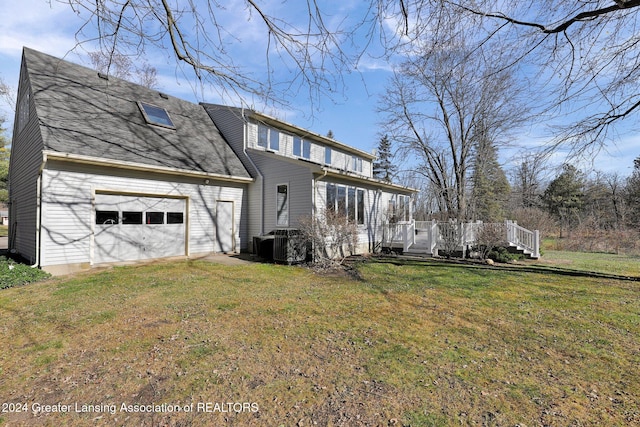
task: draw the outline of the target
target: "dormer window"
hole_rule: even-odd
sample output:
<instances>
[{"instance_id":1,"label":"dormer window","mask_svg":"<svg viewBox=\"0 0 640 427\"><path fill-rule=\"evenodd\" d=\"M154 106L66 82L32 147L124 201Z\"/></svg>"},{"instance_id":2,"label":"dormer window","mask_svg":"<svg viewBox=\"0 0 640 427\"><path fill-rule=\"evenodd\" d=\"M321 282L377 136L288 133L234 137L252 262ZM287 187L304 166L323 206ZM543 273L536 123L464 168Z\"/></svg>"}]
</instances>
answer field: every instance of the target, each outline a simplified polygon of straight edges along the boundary
<instances>
[{"instance_id":1,"label":"dormer window","mask_svg":"<svg viewBox=\"0 0 640 427\"><path fill-rule=\"evenodd\" d=\"M270 150L275 151L279 151L280 145L280 133L276 130L263 125L258 125L258 146Z\"/></svg>"},{"instance_id":2,"label":"dormer window","mask_svg":"<svg viewBox=\"0 0 640 427\"><path fill-rule=\"evenodd\" d=\"M168 128L175 129L175 126L168 113L166 109L141 102L137 102L140 108L147 123L154 125Z\"/></svg>"},{"instance_id":3,"label":"dormer window","mask_svg":"<svg viewBox=\"0 0 640 427\"><path fill-rule=\"evenodd\" d=\"M352 156L352 171L362 173L363 169L363 159L357 156Z\"/></svg>"}]
</instances>

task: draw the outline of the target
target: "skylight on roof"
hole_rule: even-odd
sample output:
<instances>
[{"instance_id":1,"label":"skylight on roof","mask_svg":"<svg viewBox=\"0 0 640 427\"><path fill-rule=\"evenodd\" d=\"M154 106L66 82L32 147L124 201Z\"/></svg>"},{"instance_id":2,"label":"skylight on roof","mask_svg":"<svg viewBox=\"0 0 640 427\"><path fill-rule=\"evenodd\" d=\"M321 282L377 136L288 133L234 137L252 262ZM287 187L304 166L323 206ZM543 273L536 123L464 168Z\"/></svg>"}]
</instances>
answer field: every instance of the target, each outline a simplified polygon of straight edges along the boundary
<instances>
[{"instance_id":1,"label":"skylight on roof","mask_svg":"<svg viewBox=\"0 0 640 427\"><path fill-rule=\"evenodd\" d=\"M140 108L147 123L151 124L170 128L175 129L175 126L168 113L166 109L155 106L141 102L139 104Z\"/></svg>"}]
</instances>

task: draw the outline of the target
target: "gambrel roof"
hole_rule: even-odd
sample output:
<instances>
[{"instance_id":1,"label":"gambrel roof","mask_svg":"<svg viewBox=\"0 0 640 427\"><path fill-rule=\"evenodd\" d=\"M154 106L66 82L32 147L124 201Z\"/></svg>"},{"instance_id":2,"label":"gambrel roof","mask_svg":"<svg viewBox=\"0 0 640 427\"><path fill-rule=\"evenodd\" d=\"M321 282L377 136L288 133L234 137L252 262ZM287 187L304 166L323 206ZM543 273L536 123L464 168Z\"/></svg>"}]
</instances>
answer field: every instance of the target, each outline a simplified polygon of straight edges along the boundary
<instances>
[{"instance_id":1,"label":"gambrel roof","mask_svg":"<svg viewBox=\"0 0 640 427\"><path fill-rule=\"evenodd\" d=\"M209 174L251 180L250 175L225 140L202 106L161 93L117 78L104 76L88 68L29 49L24 48L24 66L28 76L45 152L94 159L103 159L112 163L140 164L153 168ZM157 108L155 112L166 111L174 127L164 126L149 123L149 116L144 116L141 102Z\"/></svg>"}]
</instances>

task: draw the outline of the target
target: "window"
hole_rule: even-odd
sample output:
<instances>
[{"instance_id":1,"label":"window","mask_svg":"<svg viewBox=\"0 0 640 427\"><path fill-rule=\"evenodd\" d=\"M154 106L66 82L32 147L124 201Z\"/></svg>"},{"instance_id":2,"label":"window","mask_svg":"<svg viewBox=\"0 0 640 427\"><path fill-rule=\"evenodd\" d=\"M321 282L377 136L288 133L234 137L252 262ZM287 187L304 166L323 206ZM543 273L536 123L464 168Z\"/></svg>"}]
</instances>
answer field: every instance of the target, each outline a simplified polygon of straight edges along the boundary
<instances>
[{"instance_id":1,"label":"window","mask_svg":"<svg viewBox=\"0 0 640 427\"><path fill-rule=\"evenodd\" d=\"M96 218L95 223L101 225L114 224L118 224L119 220L118 211L96 211Z\"/></svg>"},{"instance_id":2,"label":"window","mask_svg":"<svg viewBox=\"0 0 640 427\"><path fill-rule=\"evenodd\" d=\"M184 216L182 212L167 212L167 224L180 224L184 223Z\"/></svg>"},{"instance_id":3,"label":"window","mask_svg":"<svg viewBox=\"0 0 640 427\"><path fill-rule=\"evenodd\" d=\"M310 141L302 139L298 137L294 137L293 154L295 156L301 157L305 159L310 159L310 153L311 145Z\"/></svg>"},{"instance_id":4,"label":"window","mask_svg":"<svg viewBox=\"0 0 640 427\"><path fill-rule=\"evenodd\" d=\"M398 219L401 221L408 221L410 216L409 207L410 209L410 200L409 196L402 195L398 195Z\"/></svg>"},{"instance_id":5,"label":"window","mask_svg":"<svg viewBox=\"0 0 640 427\"><path fill-rule=\"evenodd\" d=\"M296 156L301 157L302 155L302 139L298 137L294 137L293 146L293 155Z\"/></svg>"},{"instance_id":6,"label":"window","mask_svg":"<svg viewBox=\"0 0 640 427\"><path fill-rule=\"evenodd\" d=\"M279 151L280 141L280 133L276 130L260 124L258 127L258 146L266 149L270 149L274 151Z\"/></svg>"},{"instance_id":7,"label":"window","mask_svg":"<svg viewBox=\"0 0 640 427\"><path fill-rule=\"evenodd\" d=\"M393 199L389 201L388 210L391 222L408 221L410 217L410 197L405 195L396 195Z\"/></svg>"},{"instance_id":8,"label":"window","mask_svg":"<svg viewBox=\"0 0 640 427\"><path fill-rule=\"evenodd\" d=\"M366 224L365 223L365 218L364 195L364 190L358 188L357 193L357 224L362 225Z\"/></svg>"},{"instance_id":9,"label":"window","mask_svg":"<svg viewBox=\"0 0 640 427\"><path fill-rule=\"evenodd\" d=\"M126 211L122 213L122 224L132 225L137 224L142 224L142 212L138 212Z\"/></svg>"},{"instance_id":10,"label":"window","mask_svg":"<svg viewBox=\"0 0 640 427\"><path fill-rule=\"evenodd\" d=\"M353 186L348 188L347 211L347 217L351 220L355 221L356 217L356 190Z\"/></svg>"},{"instance_id":11,"label":"window","mask_svg":"<svg viewBox=\"0 0 640 427\"><path fill-rule=\"evenodd\" d=\"M326 191L326 210L336 212L347 216L348 219L355 222L359 225L365 225L365 190L356 188L333 184L327 184Z\"/></svg>"},{"instance_id":12,"label":"window","mask_svg":"<svg viewBox=\"0 0 640 427\"><path fill-rule=\"evenodd\" d=\"M269 148L274 151L279 151L279 137L280 135L278 131L273 129L270 129L269 135Z\"/></svg>"},{"instance_id":13,"label":"window","mask_svg":"<svg viewBox=\"0 0 640 427\"><path fill-rule=\"evenodd\" d=\"M277 186L277 194L276 198L277 212L277 226L289 226L289 208L288 189L288 185L284 184Z\"/></svg>"},{"instance_id":14,"label":"window","mask_svg":"<svg viewBox=\"0 0 640 427\"><path fill-rule=\"evenodd\" d=\"M326 191L327 189L326 200L326 209L331 211L335 211L336 201L337 200L336 185L334 184L327 184Z\"/></svg>"},{"instance_id":15,"label":"window","mask_svg":"<svg viewBox=\"0 0 640 427\"><path fill-rule=\"evenodd\" d=\"M269 129L266 126L260 125L258 127L258 146L265 148L267 148L268 144Z\"/></svg>"},{"instance_id":16,"label":"window","mask_svg":"<svg viewBox=\"0 0 640 427\"><path fill-rule=\"evenodd\" d=\"M140 102L139 105L145 119L147 123L164 127L175 129L175 126L169 115L167 111L163 108Z\"/></svg>"},{"instance_id":17,"label":"window","mask_svg":"<svg viewBox=\"0 0 640 427\"><path fill-rule=\"evenodd\" d=\"M146 212L146 219L145 223L148 224L164 224L164 212Z\"/></svg>"},{"instance_id":18,"label":"window","mask_svg":"<svg viewBox=\"0 0 640 427\"><path fill-rule=\"evenodd\" d=\"M325 147L325 164L330 165L332 162L332 151L330 147Z\"/></svg>"},{"instance_id":19,"label":"window","mask_svg":"<svg viewBox=\"0 0 640 427\"><path fill-rule=\"evenodd\" d=\"M347 211L347 210L346 187L342 186L338 186L337 189L337 213L341 215L346 215Z\"/></svg>"},{"instance_id":20,"label":"window","mask_svg":"<svg viewBox=\"0 0 640 427\"><path fill-rule=\"evenodd\" d=\"M356 172L360 172L361 173L363 169L363 159L356 156L352 156L352 170Z\"/></svg>"}]
</instances>

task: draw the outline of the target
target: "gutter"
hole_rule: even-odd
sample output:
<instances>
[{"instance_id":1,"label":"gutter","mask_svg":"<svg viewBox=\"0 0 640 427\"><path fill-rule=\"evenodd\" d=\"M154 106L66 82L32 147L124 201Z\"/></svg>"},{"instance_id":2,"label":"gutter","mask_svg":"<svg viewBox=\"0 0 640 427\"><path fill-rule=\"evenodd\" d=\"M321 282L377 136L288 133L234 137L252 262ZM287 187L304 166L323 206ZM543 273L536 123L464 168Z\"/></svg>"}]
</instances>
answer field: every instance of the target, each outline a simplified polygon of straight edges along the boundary
<instances>
[{"instance_id":1,"label":"gutter","mask_svg":"<svg viewBox=\"0 0 640 427\"><path fill-rule=\"evenodd\" d=\"M389 182L352 173L347 171L344 171L324 166L320 168L324 172L325 176L329 176L361 183L367 183L378 187L396 191L411 193L418 193L420 190L413 188L391 183Z\"/></svg>"},{"instance_id":2,"label":"gutter","mask_svg":"<svg viewBox=\"0 0 640 427\"><path fill-rule=\"evenodd\" d=\"M242 183L247 183L254 182L254 178L195 171L187 170L162 166L148 165L132 162L107 159L97 157L80 155L44 150L45 159L61 161L82 164L98 166L108 166L122 169L146 172L157 172L157 173L195 178L212 179L220 181Z\"/></svg>"}]
</instances>

